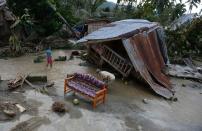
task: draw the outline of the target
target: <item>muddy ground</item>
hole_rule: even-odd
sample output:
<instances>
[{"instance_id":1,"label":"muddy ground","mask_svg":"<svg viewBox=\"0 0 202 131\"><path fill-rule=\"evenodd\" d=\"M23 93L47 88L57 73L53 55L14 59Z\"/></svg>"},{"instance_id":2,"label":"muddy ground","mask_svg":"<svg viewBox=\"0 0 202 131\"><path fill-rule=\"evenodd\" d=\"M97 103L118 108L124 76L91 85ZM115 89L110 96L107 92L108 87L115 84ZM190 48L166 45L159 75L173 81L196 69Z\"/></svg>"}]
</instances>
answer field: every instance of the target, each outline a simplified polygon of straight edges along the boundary
<instances>
[{"instance_id":1,"label":"muddy ground","mask_svg":"<svg viewBox=\"0 0 202 131\"><path fill-rule=\"evenodd\" d=\"M48 81L55 81L55 86L48 88L48 94L44 94L37 91L26 85L21 88L14 91L12 93L6 89L6 81L2 81L0 84L0 101L13 101L18 103L27 108L27 111L11 120L0 120L0 131L10 131L8 130L19 131L36 130L41 131L87 131L202 131L202 84L188 80L173 78L171 79L176 88L176 96L178 100L176 103L165 99L157 95L148 87L134 80L130 80L127 85L120 79L118 79L110 86L106 103L97 107L96 109L92 109L90 102L80 96L71 94L64 97L63 92L63 85L66 74L70 74L76 72L88 73L95 74L96 67L90 66L79 66L86 61L84 61L78 58L68 61L62 62L55 62L52 69L45 67L46 63L45 62L34 64L33 60L37 54L32 54L21 57L5 59L0 59L0 73L1 79L6 80L14 78L17 72L28 74L28 73L46 75L48 76ZM53 102L59 100L65 102L69 109L68 113L62 114L54 113L51 109ZM69 57L71 51L58 50L53 52L53 57L65 55ZM75 98L79 98L80 102L79 106L74 106L71 101ZM147 99L148 103L144 104L143 99ZM42 86L42 83L33 83ZM0 113L0 117L3 118L3 117Z\"/></svg>"}]
</instances>

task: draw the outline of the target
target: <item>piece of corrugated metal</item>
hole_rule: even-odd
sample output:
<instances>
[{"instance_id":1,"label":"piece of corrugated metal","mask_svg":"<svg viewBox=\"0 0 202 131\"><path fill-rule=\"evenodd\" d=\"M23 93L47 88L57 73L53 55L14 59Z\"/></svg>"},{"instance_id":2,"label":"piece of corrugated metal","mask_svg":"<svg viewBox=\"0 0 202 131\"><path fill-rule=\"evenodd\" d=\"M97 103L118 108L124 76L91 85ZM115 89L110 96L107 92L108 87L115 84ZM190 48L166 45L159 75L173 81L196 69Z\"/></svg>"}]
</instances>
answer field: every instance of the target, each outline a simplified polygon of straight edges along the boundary
<instances>
[{"instance_id":1,"label":"piece of corrugated metal","mask_svg":"<svg viewBox=\"0 0 202 131\"><path fill-rule=\"evenodd\" d=\"M157 60L157 57L162 57L157 55L159 55L159 51L156 51L158 50L155 43L151 44L151 42L147 42L150 40L147 40L143 34L138 34L128 39L122 40L125 48L134 67L136 71L140 73L141 77L145 80L156 93L166 98L170 98L173 97L174 92L170 90L172 89L171 85L169 81L169 78L162 74L161 70L164 65L162 61L163 61L162 58L158 58ZM152 35L149 37L153 37L153 33ZM152 39L154 38L149 38Z\"/></svg>"},{"instance_id":2,"label":"piece of corrugated metal","mask_svg":"<svg viewBox=\"0 0 202 131\"><path fill-rule=\"evenodd\" d=\"M78 41L76 42L78 43L82 43L90 41L95 41L104 40L104 41L108 40L108 41L112 39L118 39L127 38L136 34L140 31L143 30L147 30L152 28L158 26L158 23L150 22L146 20L136 19L126 19L128 20L124 20L113 22L111 23L106 25L106 26L99 29L84 37Z\"/></svg>"},{"instance_id":3,"label":"piece of corrugated metal","mask_svg":"<svg viewBox=\"0 0 202 131\"><path fill-rule=\"evenodd\" d=\"M165 66L164 61L160 52L160 51L157 38L156 36L156 32L155 31L151 31L153 32L143 34L139 34L134 37L131 38L131 43L135 43L138 49L139 53L145 64L148 70L157 81L164 86L169 89L171 89L171 84L167 76L165 76L162 72L162 70Z\"/></svg>"}]
</instances>

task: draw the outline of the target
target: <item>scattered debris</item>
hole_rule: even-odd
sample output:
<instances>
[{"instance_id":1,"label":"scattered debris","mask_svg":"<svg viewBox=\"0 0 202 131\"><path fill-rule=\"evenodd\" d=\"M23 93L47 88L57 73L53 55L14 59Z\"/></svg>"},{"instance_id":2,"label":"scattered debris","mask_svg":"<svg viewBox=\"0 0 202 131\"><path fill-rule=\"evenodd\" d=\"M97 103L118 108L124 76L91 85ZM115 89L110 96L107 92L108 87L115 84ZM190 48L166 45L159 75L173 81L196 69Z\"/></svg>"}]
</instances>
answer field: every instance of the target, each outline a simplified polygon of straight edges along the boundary
<instances>
[{"instance_id":1,"label":"scattered debris","mask_svg":"<svg viewBox=\"0 0 202 131\"><path fill-rule=\"evenodd\" d=\"M66 61L67 59L67 57L65 56L57 56L59 57L54 60L57 61Z\"/></svg>"},{"instance_id":2,"label":"scattered debris","mask_svg":"<svg viewBox=\"0 0 202 131\"><path fill-rule=\"evenodd\" d=\"M11 131L31 131L37 128L43 124L51 123L50 122L50 120L48 118L44 117L31 117L33 118L28 119L30 120L24 121L18 124L13 128L12 127Z\"/></svg>"},{"instance_id":3,"label":"scattered debris","mask_svg":"<svg viewBox=\"0 0 202 131\"><path fill-rule=\"evenodd\" d=\"M170 66L169 64L166 70L166 74L172 76L182 78L192 79L200 82L201 80L202 82L202 74L195 70L187 66L173 65L170 64Z\"/></svg>"},{"instance_id":4,"label":"scattered debris","mask_svg":"<svg viewBox=\"0 0 202 131\"><path fill-rule=\"evenodd\" d=\"M11 110L6 109L2 111L7 115L11 117L14 117L16 114L17 113Z\"/></svg>"},{"instance_id":5,"label":"scattered debris","mask_svg":"<svg viewBox=\"0 0 202 131\"><path fill-rule=\"evenodd\" d=\"M65 106L65 103L60 101L56 101L58 102L54 102L52 106L52 110L55 112L58 112L63 113L68 111Z\"/></svg>"},{"instance_id":6,"label":"scattered debris","mask_svg":"<svg viewBox=\"0 0 202 131\"><path fill-rule=\"evenodd\" d=\"M35 63L42 63L44 58L44 56L38 56L32 61Z\"/></svg>"},{"instance_id":7,"label":"scattered debris","mask_svg":"<svg viewBox=\"0 0 202 131\"><path fill-rule=\"evenodd\" d=\"M184 63L195 71L197 72L197 69L193 62L193 59L192 61L191 57L187 58L185 58L183 59Z\"/></svg>"},{"instance_id":8,"label":"scattered debris","mask_svg":"<svg viewBox=\"0 0 202 131\"><path fill-rule=\"evenodd\" d=\"M8 87L10 90L18 88L18 87L22 87L22 85L23 85L25 80L27 77L27 75L23 76L22 76L18 74L17 73L17 77L15 79L8 82Z\"/></svg>"},{"instance_id":9,"label":"scattered debris","mask_svg":"<svg viewBox=\"0 0 202 131\"><path fill-rule=\"evenodd\" d=\"M47 87L53 87L55 83L53 82L49 83L48 83L44 86Z\"/></svg>"},{"instance_id":10,"label":"scattered debris","mask_svg":"<svg viewBox=\"0 0 202 131\"><path fill-rule=\"evenodd\" d=\"M47 75L41 74L35 74L31 73L33 74L28 75L26 79L31 82L47 82Z\"/></svg>"},{"instance_id":11,"label":"scattered debris","mask_svg":"<svg viewBox=\"0 0 202 131\"><path fill-rule=\"evenodd\" d=\"M15 103L7 101L3 102L0 102L0 112L2 112L9 117L13 117L16 116L17 113L19 113L19 110L15 104ZM0 121L2 119L1 117Z\"/></svg>"},{"instance_id":12,"label":"scattered debris","mask_svg":"<svg viewBox=\"0 0 202 131\"><path fill-rule=\"evenodd\" d=\"M22 106L19 104L15 104L17 108L18 108L21 113L27 110Z\"/></svg>"}]
</instances>

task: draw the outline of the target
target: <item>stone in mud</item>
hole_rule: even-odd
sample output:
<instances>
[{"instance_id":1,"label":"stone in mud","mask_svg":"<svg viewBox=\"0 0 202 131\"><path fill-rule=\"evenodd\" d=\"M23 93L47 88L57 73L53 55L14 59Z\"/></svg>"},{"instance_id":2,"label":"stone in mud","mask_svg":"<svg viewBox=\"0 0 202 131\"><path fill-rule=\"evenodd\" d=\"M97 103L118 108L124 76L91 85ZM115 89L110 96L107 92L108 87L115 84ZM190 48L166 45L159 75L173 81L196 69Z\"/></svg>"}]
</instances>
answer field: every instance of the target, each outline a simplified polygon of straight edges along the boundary
<instances>
[{"instance_id":1,"label":"stone in mud","mask_svg":"<svg viewBox=\"0 0 202 131\"><path fill-rule=\"evenodd\" d=\"M178 98L177 97L173 97L171 100L175 102L179 101L178 100Z\"/></svg>"},{"instance_id":2,"label":"stone in mud","mask_svg":"<svg viewBox=\"0 0 202 131\"><path fill-rule=\"evenodd\" d=\"M79 100L78 99L74 99L73 102L74 105L78 105L79 104Z\"/></svg>"},{"instance_id":3,"label":"stone in mud","mask_svg":"<svg viewBox=\"0 0 202 131\"><path fill-rule=\"evenodd\" d=\"M145 98L146 99L141 100L144 102L142 103L148 104L149 102L149 100Z\"/></svg>"}]
</instances>

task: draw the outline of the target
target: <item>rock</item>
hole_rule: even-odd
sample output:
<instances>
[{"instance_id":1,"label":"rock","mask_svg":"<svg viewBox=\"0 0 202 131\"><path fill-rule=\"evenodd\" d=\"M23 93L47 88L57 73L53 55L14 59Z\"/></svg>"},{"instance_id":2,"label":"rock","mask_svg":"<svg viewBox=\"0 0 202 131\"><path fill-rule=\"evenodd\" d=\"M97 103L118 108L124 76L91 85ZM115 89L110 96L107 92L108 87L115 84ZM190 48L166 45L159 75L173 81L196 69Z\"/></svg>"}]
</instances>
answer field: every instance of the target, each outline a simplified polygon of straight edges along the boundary
<instances>
[{"instance_id":1,"label":"rock","mask_svg":"<svg viewBox=\"0 0 202 131\"><path fill-rule=\"evenodd\" d=\"M177 102L178 100L178 98L177 97L173 97L172 100L172 101Z\"/></svg>"},{"instance_id":2,"label":"rock","mask_svg":"<svg viewBox=\"0 0 202 131\"><path fill-rule=\"evenodd\" d=\"M14 117L16 114L14 111L5 109L5 110L2 111L7 115L11 117Z\"/></svg>"},{"instance_id":3,"label":"rock","mask_svg":"<svg viewBox=\"0 0 202 131\"><path fill-rule=\"evenodd\" d=\"M146 99L143 99L143 103L148 104L149 103L148 99L144 98Z\"/></svg>"},{"instance_id":4,"label":"rock","mask_svg":"<svg viewBox=\"0 0 202 131\"><path fill-rule=\"evenodd\" d=\"M74 105L78 105L79 104L79 100L78 99L74 99L73 102Z\"/></svg>"}]
</instances>

